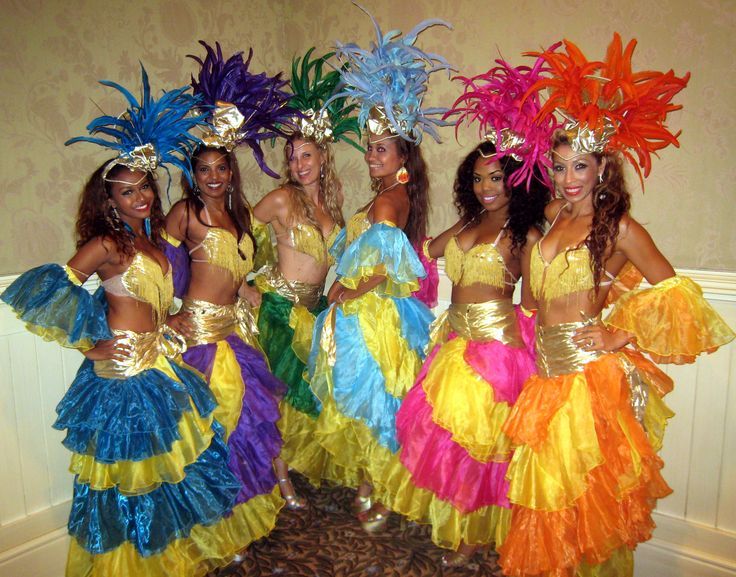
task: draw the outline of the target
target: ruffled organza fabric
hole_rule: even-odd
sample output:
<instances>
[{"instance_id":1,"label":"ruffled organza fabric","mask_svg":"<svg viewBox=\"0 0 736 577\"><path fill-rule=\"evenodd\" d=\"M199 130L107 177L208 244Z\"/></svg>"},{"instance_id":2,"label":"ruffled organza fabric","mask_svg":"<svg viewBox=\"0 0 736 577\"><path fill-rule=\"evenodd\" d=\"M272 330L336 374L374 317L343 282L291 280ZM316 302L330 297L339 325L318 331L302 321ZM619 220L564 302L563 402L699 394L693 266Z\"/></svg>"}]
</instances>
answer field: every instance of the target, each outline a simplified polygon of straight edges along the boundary
<instances>
[{"instance_id":1,"label":"ruffled organza fabric","mask_svg":"<svg viewBox=\"0 0 736 577\"><path fill-rule=\"evenodd\" d=\"M657 500L672 492L660 474L663 463L656 453L653 441L636 418L630 404L630 381L625 361L620 354L606 354L586 364L582 372L549 377L531 376L503 428L516 447L508 473L510 481L509 498L512 503L512 520L508 535L499 550L504 573L508 575L536 575L573 576L581 564L595 565L607 562L618 549L630 549L649 538L654 527L650 514ZM656 429L662 434L667 419L672 415L658 396L656 388L651 386L646 421L657 425ZM642 365L651 363L642 357L635 360Z\"/></svg>"},{"instance_id":2,"label":"ruffled organza fabric","mask_svg":"<svg viewBox=\"0 0 736 577\"><path fill-rule=\"evenodd\" d=\"M381 223L371 226L344 249L337 267L340 283L348 287L357 287L361 281L378 274L386 276L386 280L366 294L341 304L332 305L317 317L308 367L310 383L321 411L316 423L315 438L331 456L332 466L326 467L332 471L343 471L344 478L329 479L350 486L357 485L362 475L370 479L372 466L398 450L394 418L402 399L411 386L421 366L429 336L429 325L433 317L425 305L409 295L418 288L417 278L425 274L416 254L401 229ZM338 238L332 250L338 253L345 241L344 231Z\"/></svg>"},{"instance_id":3,"label":"ruffled organza fabric","mask_svg":"<svg viewBox=\"0 0 736 577\"><path fill-rule=\"evenodd\" d=\"M106 379L95 372L95 363L84 360L73 383L58 405L58 418L54 426L67 432L64 443L73 453L71 470L76 473L69 529L72 539L67 567L67 576L139 575L162 577L171 575L198 576L227 563L250 542L268 533L282 502L277 492L262 496L248 511L235 504L242 485L227 465L231 457L223 438L224 428L213 420L217 403L200 374L165 356L174 350L162 344L163 334L142 340L157 351L136 351L147 359L132 377ZM23 274L6 294L6 301L35 326L53 330L53 337L74 347L86 339L90 344L113 336L106 322L104 292L94 299L77 286L71 273L54 264Z\"/></svg>"},{"instance_id":4,"label":"ruffled organza fabric","mask_svg":"<svg viewBox=\"0 0 736 577\"><path fill-rule=\"evenodd\" d=\"M423 244L430 239L425 238L414 246L415 251L426 273L425 277L419 279L419 289L411 294L425 304L428 308L432 309L437 306L438 302L439 273L436 259L427 258L422 249Z\"/></svg>"},{"instance_id":5,"label":"ruffled organza fabric","mask_svg":"<svg viewBox=\"0 0 736 577\"><path fill-rule=\"evenodd\" d=\"M217 342L190 347L182 357L189 365L201 371L208 377L210 388L219 404L214 417L226 426L225 434L230 451L228 462L230 468L240 482L240 489L236 500L238 504L249 502L253 497L271 493L278 482L271 462L280 454L282 441L276 422L280 419L278 403L285 390L284 384L271 374L265 359L261 353L245 343L237 333L232 334Z\"/></svg>"},{"instance_id":6,"label":"ruffled organza fabric","mask_svg":"<svg viewBox=\"0 0 736 577\"><path fill-rule=\"evenodd\" d=\"M113 336L107 324L104 299L94 297L79 285L78 281L71 272L56 264L46 264L30 270L19 277L5 290L0 298L13 309L18 318L24 322L28 330L49 341L53 340L66 347L77 348L84 351L92 348L97 340L111 339Z\"/></svg>"},{"instance_id":7,"label":"ruffled organza fabric","mask_svg":"<svg viewBox=\"0 0 736 577\"><path fill-rule=\"evenodd\" d=\"M634 335L637 348L649 354L655 362L681 364L694 362L696 356L704 352L710 353L733 340L736 335L707 301L702 297L702 289L688 277L676 276L665 280L650 288L630 291L620 296L610 314L605 321L607 325L630 332Z\"/></svg>"},{"instance_id":8,"label":"ruffled organza fabric","mask_svg":"<svg viewBox=\"0 0 736 577\"><path fill-rule=\"evenodd\" d=\"M377 498L389 507L416 522L432 524L432 540L441 547L457 549L461 543L472 544L501 543L510 519L506 473L512 450L510 440L501 430L525 381L535 370L533 350L534 344L533 321L516 308L510 311L519 325L523 342L519 349L495 340L473 341L450 332L447 341L437 345L425 362L414 386L407 395L397 415L398 438L401 445L400 462L395 458L375 476Z\"/></svg>"}]
</instances>

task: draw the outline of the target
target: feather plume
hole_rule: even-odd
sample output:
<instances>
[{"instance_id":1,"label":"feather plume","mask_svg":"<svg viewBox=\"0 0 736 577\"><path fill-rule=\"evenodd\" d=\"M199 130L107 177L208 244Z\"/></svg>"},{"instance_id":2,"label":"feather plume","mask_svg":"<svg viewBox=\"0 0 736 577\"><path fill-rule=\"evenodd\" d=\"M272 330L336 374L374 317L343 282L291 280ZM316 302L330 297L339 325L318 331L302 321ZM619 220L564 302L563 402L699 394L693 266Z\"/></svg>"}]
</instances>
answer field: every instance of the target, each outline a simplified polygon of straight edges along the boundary
<instances>
[{"instance_id":1,"label":"feather plume","mask_svg":"<svg viewBox=\"0 0 736 577\"><path fill-rule=\"evenodd\" d=\"M241 51L224 60L220 45L216 41L214 49L203 41L199 41L206 51L205 59L189 54L201 66L197 80L193 76L191 83L195 94L200 96L212 115L220 103L234 106L242 117L242 123L233 130L232 140L222 141L232 145L245 143L250 147L259 166L265 173L275 178L279 178L278 174L269 168L265 161L261 145L263 141L285 135L284 128L290 126L295 110L288 106L289 94L283 89L289 81L281 79L281 73L269 77L265 72L254 74L249 69L253 54L251 48L246 61ZM214 125L209 133L217 132Z\"/></svg>"},{"instance_id":2,"label":"feather plume","mask_svg":"<svg viewBox=\"0 0 736 577\"><path fill-rule=\"evenodd\" d=\"M65 145L81 142L88 142L117 151L118 157L109 167L120 164L152 172L159 165L163 165L169 176L169 186L171 180L168 165L173 165L180 169L189 177L191 171L189 156L200 140L189 131L205 123L204 117L192 114L200 99L188 93L188 86L162 93L158 100L152 97L148 76L145 69L141 63L142 87L142 97L140 102L126 88L112 81L102 80L100 84L118 90L128 102L128 109L119 117L103 115L91 121L87 126L90 136L79 136L66 141ZM104 138L93 136L98 134L110 137Z\"/></svg>"},{"instance_id":3,"label":"feather plume","mask_svg":"<svg viewBox=\"0 0 736 577\"><path fill-rule=\"evenodd\" d=\"M339 98L349 97L355 99L360 105L358 122L361 127L365 127L373 108L379 108L389 124L391 131L409 141L419 144L425 132L439 142L439 136L436 127L449 125L442 118L447 108L421 108L430 74L446 70L449 76L451 66L442 56L422 51L414 45L419 34L433 26L438 25L453 29L449 23L438 19L429 19L420 23L404 36L399 30L392 30L384 34L374 17L363 6L353 3L370 17L376 31L376 42L372 42L368 51L353 43L336 43L336 56L341 65L342 89L328 100L327 105Z\"/></svg>"},{"instance_id":4,"label":"feather plume","mask_svg":"<svg viewBox=\"0 0 736 577\"><path fill-rule=\"evenodd\" d=\"M464 84L464 93L457 99L445 118L457 115L456 132L462 122L469 124L477 121L480 138L489 138L496 146L498 159L510 155L522 163L522 167L509 177L510 184L515 185L524 181L529 185L537 166L537 174L547 186L551 185L547 169L551 164L547 154L554 131L559 125L553 114L539 115L542 107L538 93L524 98L530 87L540 80L547 71L544 59L538 58L532 67L526 66L513 67L501 58L494 61L497 65L485 73L472 77L457 76L453 79Z\"/></svg>"},{"instance_id":5,"label":"feather plume","mask_svg":"<svg viewBox=\"0 0 736 577\"><path fill-rule=\"evenodd\" d=\"M539 117L556 110L568 120L567 129L580 135L575 142L582 152L601 151L619 151L634 167L643 185L643 179L651 172L651 155L671 144L679 147L679 133L673 134L665 125L667 114L682 107L672 103L672 99L688 84L690 73L678 78L671 69L667 72L649 71L633 72L632 57L637 41L632 39L624 48L619 34L615 32L604 61L589 61L574 43L564 40L565 53L558 52L556 46L542 53L531 52L527 55L543 58L551 70L551 76L539 79L527 92L527 97L545 90L550 96L539 112Z\"/></svg>"}]
</instances>

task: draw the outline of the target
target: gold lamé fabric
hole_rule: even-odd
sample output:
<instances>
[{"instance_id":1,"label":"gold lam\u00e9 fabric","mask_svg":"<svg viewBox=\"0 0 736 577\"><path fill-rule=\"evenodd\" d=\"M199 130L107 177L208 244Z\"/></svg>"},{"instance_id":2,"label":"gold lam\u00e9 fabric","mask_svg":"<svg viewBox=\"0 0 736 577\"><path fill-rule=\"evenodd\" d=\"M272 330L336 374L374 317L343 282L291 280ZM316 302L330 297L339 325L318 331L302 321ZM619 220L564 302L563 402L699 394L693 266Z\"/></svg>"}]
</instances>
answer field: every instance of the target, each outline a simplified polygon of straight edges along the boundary
<instances>
[{"instance_id":1,"label":"gold lam\u00e9 fabric","mask_svg":"<svg viewBox=\"0 0 736 577\"><path fill-rule=\"evenodd\" d=\"M323 109L319 111L310 108L302 111L302 116L294 117L294 122L298 129L304 137L314 139L319 144L326 142L334 141L332 126L327 110Z\"/></svg>"},{"instance_id":2,"label":"gold lam\u00e9 fabric","mask_svg":"<svg viewBox=\"0 0 736 577\"><path fill-rule=\"evenodd\" d=\"M324 284L312 284L300 281L286 279L281 271L276 267L267 267L259 276L257 283L265 282L272 290L281 296L296 304L301 305L310 310L314 309L318 302L324 291Z\"/></svg>"},{"instance_id":3,"label":"gold lam\u00e9 fabric","mask_svg":"<svg viewBox=\"0 0 736 577\"><path fill-rule=\"evenodd\" d=\"M447 319L451 329L461 336L469 340L485 342L495 340L512 347L519 348L524 347L512 302L508 299L499 299L480 303L460 304L454 303L449 306Z\"/></svg>"},{"instance_id":4,"label":"gold lam\u00e9 fabric","mask_svg":"<svg viewBox=\"0 0 736 577\"><path fill-rule=\"evenodd\" d=\"M586 364L605 354L600 351L587 351L577 346L572 339L575 332L585 326L589 326L590 322L576 322L564 323L547 327L536 326L537 367L540 374L545 377L553 377L582 371Z\"/></svg>"},{"instance_id":5,"label":"gold lam\u00e9 fabric","mask_svg":"<svg viewBox=\"0 0 736 577\"><path fill-rule=\"evenodd\" d=\"M102 378L113 379L124 379L135 375L153 367L158 356L162 354L169 358L175 357L184 353L187 347L185 339L178 333L166 325L162 325L155 331L141 333L128 330L112 329L114 335L123 337L119 342L131 348L131 352L123 358L98 361L94 362L94 373Z\"/></svg>"},{"instance_id":6,"label":"gold lam\u00e9 fabric","mask_svg":"<svg viewBox=\"0 0 736 577\"><path fill-rule=\"evenodd\" d=\"M206 133L202 135L202 140L205 145L212 148L217 148L224 147L228 152L232 151L245 136L240 130L245 120L245 118L235 105L231 103L222 101L216 101L216 107L211 118L212 129Z\"/></svg>"},{"instance_id":7,"label":"gold lam\u00e9 fabric","mask_svg":"<svg viewBox=\"0 0 736 577\"><path fill-rule=\"evenodd\" d=\"M192 327L192 335L187 338L187 345L193 346L218 342L237 331L246 343L250 344L256 342L256 336L258 332L255 318L248 302L240 298L232 305L218 305L205 301L189 298L185 298L180 312L189 313Z\"/></svg>"}]
</instances>

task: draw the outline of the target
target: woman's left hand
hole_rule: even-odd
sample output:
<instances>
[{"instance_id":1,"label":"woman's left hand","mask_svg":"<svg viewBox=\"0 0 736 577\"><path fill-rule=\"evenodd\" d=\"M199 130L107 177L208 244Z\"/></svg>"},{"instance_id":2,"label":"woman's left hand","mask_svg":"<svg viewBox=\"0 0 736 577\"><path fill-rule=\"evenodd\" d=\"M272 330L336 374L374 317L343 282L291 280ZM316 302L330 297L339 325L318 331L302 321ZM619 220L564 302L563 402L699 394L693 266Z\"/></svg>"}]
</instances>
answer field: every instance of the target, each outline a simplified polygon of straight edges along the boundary
<instances>
[{"instance_id":1,"label":"woman's left hand","mask_svg":"<svg viewBox=\"0 0 736 577\"><path fill-rule=\"evenodd\" d=\"M256 288L251 286L244 282L239 289L238 294L241 298L245 299L252 308L257 308L261 305L262 299L262 295Z\"/></svg>"},{"instance_id":2,"label":"woman's left hand","mask_svg":"<svg viewBox=\"0 0 736 577\"><path fill-rule=\"evenodd\" d=\"M598 323L580 328L572 338L573 342L580 348L586 351L594 351L613 352L625 346L630 340L629 335L624 331L619 331L611 332L603 324Z\"/></svg>"}]
</instances>

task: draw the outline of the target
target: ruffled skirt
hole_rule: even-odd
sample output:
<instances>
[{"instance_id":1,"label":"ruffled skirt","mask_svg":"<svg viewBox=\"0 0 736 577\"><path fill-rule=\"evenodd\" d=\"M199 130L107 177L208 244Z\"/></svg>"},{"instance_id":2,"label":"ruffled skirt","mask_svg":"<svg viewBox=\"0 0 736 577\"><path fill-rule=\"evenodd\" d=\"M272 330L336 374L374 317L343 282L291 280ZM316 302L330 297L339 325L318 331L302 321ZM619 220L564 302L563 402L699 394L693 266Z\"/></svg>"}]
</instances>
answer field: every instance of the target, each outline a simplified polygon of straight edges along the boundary
<instances>
[{"instance_id":1,"label":"ruffled skirt","mask_svg":"<svg viewBox=\"0 0 736 577\"><path fill-rule=\"evenodd\" d=\"M398 448L395 420L402 399L411 386L421 366L429 336L429 325L433 317L428 309L416 299L383 296L370 292L338 306L333 305L318 317L315 327L315 337L309 359L310 384L321 408L314 432L315 438L328 453L331 463L326 469L336 477L328 480L348 486L356 486L364 479L370 481L374 472L382 469Z\"/></svg>"},{"instance_id":2,"label":"ruffled skirt","mask_svg":"<svg viewBox=\"0 0 736 577\"><path fill-rule=\"evenodd\" d=\"M650 538L654 525L650 515L657 500L672 492L660 474L663 463L656 453L661 443L667 419L673 415L660 399L671 387L671 381L649 361L634 351L605 354L593 354L577 351L569 338L581 323L569 323L539 330L537 344L540 374L529 378L503 430L517 446L508 472L512 519L508 535L499 550L504 574L511 576L542 575L571 577L577 574L616 576L630 575L633 570L631 553L638 543Z\"/></svg>"},{"instance_id":3,"label":"ruffled skirt","mask_svg":"<svg viewBox=\"0 0 736 577\"><path fill-rule=\"evenodd\" d=\"M534 370L533 343L533 322L509 307L508 314L521 329L521 338L512 346L496 340L472 340L452 332L446 343L436 346L425 363L415 385L407 395L397 415L398 438L401 445L400 462L393 461L376 477L377 497L390 508L417 522L432 524L432 540L439 546L456 550L461 543L475 545L501 542L510 518L510 505L507 498L508 484L505 478L511 454L510 439L500 431L525 381Z\"/></svg>"}]
</instances>

